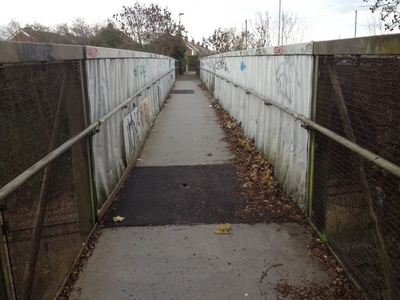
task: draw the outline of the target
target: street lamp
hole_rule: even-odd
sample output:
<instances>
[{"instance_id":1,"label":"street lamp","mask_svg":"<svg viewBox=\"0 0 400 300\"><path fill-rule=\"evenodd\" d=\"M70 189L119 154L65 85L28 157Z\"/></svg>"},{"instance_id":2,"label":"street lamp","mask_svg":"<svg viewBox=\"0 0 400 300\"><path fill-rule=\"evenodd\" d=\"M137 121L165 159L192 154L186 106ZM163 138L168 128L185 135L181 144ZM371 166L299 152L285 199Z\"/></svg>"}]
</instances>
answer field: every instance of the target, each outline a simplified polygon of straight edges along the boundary
<instances>
[{"instance_id":1,"label":"street lamp","mask_svg":"<svg viewBox=\"0 0 400 300\"><path fill-rule=\"evenodd\" d=\"M278 26L278 46L280 46L280 41L281 27L280 29L281 23L281 0L279 0L279 11ZM282 30L283 32L283 27ZM282 42L283 44L283 41Z\"/></svg>"},{"instance_id":2,"label":"street lamp","mask_svg":"<svg viewBox=\"0 0 400 300\"><path fill-rule=\"evenodd\" d=\"M179 28L181 25L181 16L185 14L183 13L179 13Z\"/></svg>"}]
</instances>

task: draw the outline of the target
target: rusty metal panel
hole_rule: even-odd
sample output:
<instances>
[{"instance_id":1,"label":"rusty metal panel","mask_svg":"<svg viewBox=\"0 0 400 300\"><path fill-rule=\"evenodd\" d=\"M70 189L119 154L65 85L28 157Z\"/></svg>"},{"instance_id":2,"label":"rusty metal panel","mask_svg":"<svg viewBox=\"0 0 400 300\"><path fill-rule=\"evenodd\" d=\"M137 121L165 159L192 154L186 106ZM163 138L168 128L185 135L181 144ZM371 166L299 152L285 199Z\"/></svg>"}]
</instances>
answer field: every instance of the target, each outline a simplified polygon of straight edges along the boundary
<instances>
[{"instance_id":1,"label":"rusty metal panel","mask_svg":"<svg viewBox=\"0 0 400 300\"><path fill-rule=\"evenodd\" d=\"M159 77L174 69L176 60L167 57L159 58L148 57L144 58L135 58L136 52L92 47L94 59L86 60L88 92L90 107L90 123L95 122L144 87ZM93 138L94 176L99 210L117 184L128 165L126 159L123 129L123 119L137 107L143 99L149 98L151 110L151 123L153 123L175 80L175 75L173 71L165 76L132 100L128 106L118 112L102 124L100 131ZM145 133L139 137L145 138ZM113 58L104 58L108 55Z\"/></svg>"},{"instance_id":2,"label":"rusty metal panel","mask_svg":"<svg viewBox=\"0 0 400 300\"><path fill-rule=\"evenodd\" d=\"M219 55L205 58L201 60L201 66L206 69L215 72L217 76L202 70L201 75L202 79L214 93L214 98L219 100L222 106L236 119L241 123L246 136L254 138L257 146L267 159L275 165L275 177L278 178L285 191L301 209L305 210L307 206L306 201L308 162L309 134L296 119L275 107L271 106L265 106L264 101L234 85L236 83L271 99L309 118L311 114L312 78L313 60L312 55L278 55L259 55L247 56L233 55L229 56Z\"/></svg>"},{"instance_id":3,"label":"rusty metal panel","mask_svg":"<svg viewBox=\"0 0 400 300\"><path fill-rule=\"evenodd\" d=\"M0 42L0 63L32 62L40 62L68 60L78 60L83 59L83 50L82 46L39 43L13 42Z\"/></svg>"}]
</instances>

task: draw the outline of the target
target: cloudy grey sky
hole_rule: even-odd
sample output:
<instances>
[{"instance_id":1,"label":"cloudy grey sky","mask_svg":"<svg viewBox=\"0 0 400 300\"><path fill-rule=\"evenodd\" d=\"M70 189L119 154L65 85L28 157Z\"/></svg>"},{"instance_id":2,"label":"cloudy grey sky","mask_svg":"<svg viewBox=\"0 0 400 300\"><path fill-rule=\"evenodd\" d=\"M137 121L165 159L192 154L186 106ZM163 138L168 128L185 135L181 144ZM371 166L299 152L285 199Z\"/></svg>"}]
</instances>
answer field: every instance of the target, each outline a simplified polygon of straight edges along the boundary
<instances>
[{"instance_id":1,"label":"cloudy grey sky","mask_svg":"<svg viewBox=\"0 0 400 300\"><path fill-rule=\"evenodd\" d=\"M167 7L177 22L179 21L179 13L185 13L180 19L188 32L189 38L194 37L196 41L200 41L202 37L209 37L217 27L223 28L233 26L241 27L246 20L254 19L255 13L268 10L273 17L278 16L279 0L192 0L160 0L156 1L146 0L141 0L140 3L156 3L163 7ZM369 35L365 28L366 19L371 13L367 7L361 7L367 4L361 0L281 0L282 9L292 11L302 20L309 22L311 25L303 42L354 37L355 17L355 11L358 10L357 36ZM70 23L74 18L79 17L86 19L88 23L100 22L112 17L113 14L121 11L123 6L129 6L135 2L131 0L92 1L82 0L73 0L58 2L51 0L12 0L4 2L0 11L0 24L6 24L12 18L18 20L22 25L36 21L45 25L49 26L65 22Z\"/></svg>"}]
</instances>

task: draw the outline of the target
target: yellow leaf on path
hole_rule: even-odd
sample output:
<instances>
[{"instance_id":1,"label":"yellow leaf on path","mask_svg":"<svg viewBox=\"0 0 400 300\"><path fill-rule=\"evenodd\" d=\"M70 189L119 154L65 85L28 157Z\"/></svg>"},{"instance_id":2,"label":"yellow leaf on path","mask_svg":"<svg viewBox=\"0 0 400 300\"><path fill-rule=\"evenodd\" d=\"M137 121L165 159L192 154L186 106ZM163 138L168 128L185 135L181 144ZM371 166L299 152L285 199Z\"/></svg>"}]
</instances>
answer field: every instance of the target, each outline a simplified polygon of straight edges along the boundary
<instances>
[{"instance_id":1,"label":"yellow leaf on path","mask_svg":"<svg viewBox=\"0 0 400 300\"><path fill-rule=\"evenodd\" d=\"M116 222L122 221L126 218L125 217L117 216L113 218L113 221Z\"/></svg>"},{"instance_id":2,"label":"yellow leaf on path","mask_svg":"<svg viewBox=\"0 0 400 300\"><path fill-rule=\"evenodd\" d=\"M218 230L225 231L226 230L225 225L221 224L220 224L218 225L217 226Z\"/></svg>"},{"instance_id":3,"label":"yellow leaf on path","mask_svg":"<svg viewBox=\"0 0 400 300\"><path fill-rule=\"evenodd\" d=\"M220 234L229 234L229 231L231 227L232 226L228 223L224 224L226 225L222 224L217 225L218 230L215 230L215 233Z\"/></svg>"},{"instance_id":4,"label":"yellow leaf on path","mask_svg":"<svg viewBox=\"0 0 400 300\"><path fill-rule=\"evenodd\" d=\"M218 234L229 234L229 231L217 230L215 230L215 233Z\"/></svg>"}]
</instances>

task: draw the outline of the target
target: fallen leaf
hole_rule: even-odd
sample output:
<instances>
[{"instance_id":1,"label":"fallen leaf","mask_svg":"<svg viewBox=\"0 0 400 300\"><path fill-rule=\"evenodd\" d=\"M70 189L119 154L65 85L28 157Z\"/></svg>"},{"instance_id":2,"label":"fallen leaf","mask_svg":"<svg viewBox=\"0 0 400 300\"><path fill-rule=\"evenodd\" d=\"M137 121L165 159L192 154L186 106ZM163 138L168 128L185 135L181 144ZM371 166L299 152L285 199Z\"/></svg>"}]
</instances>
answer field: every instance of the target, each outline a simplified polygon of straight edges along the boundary
<instances>
[{"instance_id":1,"label":"fallen leaf","mask_svg":"<svg viewBox=\"0 0 400 300\"><path fill-rule=\"evenodd\" d=\"M117 216L113 218L114 223L115 222L119 222L124 220L125 218L126 217Z\"/></svg>"},{"instance_id":2,"label":"fallen leaf","mask_svg":"<svg viewBox=\"0 0 400 300\"><path fill-rule=\"evenodd\" d=\"M229 234L229 231L215 230L215 233L218 234Z\"/></svg>"},{"instance_id":3,"label":"fallen leaf","mask_svg":"<svg viewBox=\"0 0 400 300\"><path fill-rule=\"evenodd\" d=\"M229 231L231 227L232 226L228 223L224 224L226 225L222 224L217 225L218 230L215 230L215 233L220 234L229 234Z\"/></svg>"}]
</instances>

